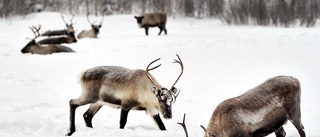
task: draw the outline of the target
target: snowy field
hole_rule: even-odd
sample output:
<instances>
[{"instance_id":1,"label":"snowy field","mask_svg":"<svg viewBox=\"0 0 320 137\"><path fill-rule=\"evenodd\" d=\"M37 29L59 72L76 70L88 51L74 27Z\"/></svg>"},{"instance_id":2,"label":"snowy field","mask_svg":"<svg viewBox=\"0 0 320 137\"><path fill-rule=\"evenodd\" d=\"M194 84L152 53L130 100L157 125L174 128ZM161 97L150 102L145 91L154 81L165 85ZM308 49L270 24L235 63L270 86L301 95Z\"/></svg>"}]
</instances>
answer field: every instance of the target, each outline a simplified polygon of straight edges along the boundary
<instances>
[{"instance_id":1,"label":"snowy field","mask_svg":"<svg viewBox=\"0 0 320 137\"><path fill-rule=\"evenodd\" d=\"M143 29L139 29L133 15L106 16L98 39L82 39L73 44L64 44L75 50L77 53L64 53L48 55L21 54L20 50L29 42L28 38L34 37L28 26L42 24L42 32L49 29L63 29L64 25L59 13L42 13L31 15L25 20L17 18L0 21L0 88L0 137L26 137L43 136L50 137L63 136L67 131L69 123L69 100L80 95L81 89L77 82L77 77L79 73L89 68L102 65L113 65L122 66L133 69L145 69L148 64L155 59L161 57L161 67L151 72L164 87L171 87L180 72L180 66L171 62L176 58L175 54L179 54L185 66L185 72L175 87L181 88L181 92L173 106L173 118L169 120L162 119L168 131L160 131L150 116L146 115L144 111L130 111L125 129L119 130L120 110L104 106L93 119L93 129L86 127L82 117L89 105L78 107L76 114L76 125L77 131L71 136L76 137L151 137L185 137L182 127L176 122L182 122L183 114L186 113L186 123L190 137L204 136L204 132L199 125L203 125L206 127L213 111L220 101L239 95L263 82L267 79L279 75L290 75L299 79L302 86L302 120L308 137L320 137L319 129L320 117L320 26L319 22L314 28L304 28L298 27L286 28L251 26L229 26L222 24L219 20L211 19L169 18L167 23L168 35L158 36L158 28L151 28L147 37ZM83 29L91 29L85 16L76 16L74 26L77 34ZM284 127L289 137L299 136L297 131L289 121ZM66 20L71 16L65 15Z\"/></svg>"}]
</instances>

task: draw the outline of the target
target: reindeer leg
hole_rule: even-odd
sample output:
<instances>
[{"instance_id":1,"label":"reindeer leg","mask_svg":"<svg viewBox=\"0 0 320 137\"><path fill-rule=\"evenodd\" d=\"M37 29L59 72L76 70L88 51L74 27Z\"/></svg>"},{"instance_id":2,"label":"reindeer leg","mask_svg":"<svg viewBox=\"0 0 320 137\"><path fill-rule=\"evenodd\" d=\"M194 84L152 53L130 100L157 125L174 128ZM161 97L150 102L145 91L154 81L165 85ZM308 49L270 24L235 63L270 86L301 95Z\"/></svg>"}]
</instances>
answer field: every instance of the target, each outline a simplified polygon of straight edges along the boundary
<instances>
[{"instance_id":1,"label":"reindeer leg","mask_svg":"<svg viewBox=\"0 0 320 137\"><path fill-rule=\"evenodd\" d=\"M120 129L123 129L125 126L127 122L127 118L128 114L131 109L132 108L123 108L125 107L121 108L121 112L120 125Z\"/></svg>"},{"instance_id":2,"label":"reindeer leg","mask_svg":"<svg viewBox=\"0 0 320 137\"><path fill-rule=\"evenodd\" d=\"M69 118L70 120L70 126L67 134L66 135L66 136L70 136L76 131L75 124L75 112L77 107L90 103L90 102L85 100L85 101L78 99L72 99L69 101L70 109L70 114Z\"/></svg>"},{"instance_id":3,"label":"reindeer leg","mask_svg":"<svg viewBox=\"0 0 320 137\"><path fill-rule=\"evenodd\" d=\"M301 112L300 107L297 108L297 109L290 114L289 113L289 118L287 118L291 121L298 131L300 135L300 137L304 137L306 136L305 134L304 127L301 122ZM299 106L300 105L300 102L298 103L299 105L296 104L295 106Z\"/></svg>"},{"instance_id":4,"label":"reindeer leg","mask_svg":"<svg viewBox=\"0 0 320 137\"><path fill-rule=\"evenodd\" d=\"M162 130L166 130L166 128L159 115L159 114L155 115L154 114L153 118L157 124L161 131Z\"/></svg>"},{"instance_id":5,"label":"reindeer leg","mask_svg":"<svg viewBox=\"0 0 320 137\"><path fill-rule=\"evenodd\" d=\"M283 127L281 127L276 131L275 132L276 137L285 137L286 136L286 132L284 131Z\"/></svg>"},{"instance_id":6,"label":"reindeer leg","mask_svg":"<svg viewBox=\"0 0 320 137\"><path fill-rule=\"evenodd\" d=\"M96 103L94 104L90 104L90 106L88 110L83 114L83 117L87 127L89 127L93 128L92 123L92 119L95 114L99 111L102 106L102 105Z\"/></svg>"},{"instance_id":7,"label":"reindeer leg","mask_svg":"<svg viewBox=\"0 0 320 137\"><path fill-rule=\"evenodd\" d=\"M145 27L145 32L147 36L148 34L149 27Z\"/></svg>"},{"instance_id":8,"label":"reindeer leg","mask_svg":"<svg viewBox=\"0 0 320 137\"><path fill-rule=\"evenodd\" d=\"M158 35L160 35L162 33L163 29L163 27L161 26L159 26L160 31Z\"/></svg>"},{"instance_id":9,"label":"reindeer leg","mask_svg":"<svg viewBox=\"0 0 320 137\"><path fill-rule=\"evenodd\" d=\"M167 30L164 26L164 30L166 36L167 34Z\"/></svg>"},{"instance_id":10,"label":"reindeer leg","mask_svg":"<svg viewBox=\"0 0 320 137\"><path fill-rule=\"evenodd\" d=\"M301 122L300 118L296 118L292 120L291 121L298 131L300 135L300 137L306 137L304 129L304 127Z\"/></svg>"}]
</instances>

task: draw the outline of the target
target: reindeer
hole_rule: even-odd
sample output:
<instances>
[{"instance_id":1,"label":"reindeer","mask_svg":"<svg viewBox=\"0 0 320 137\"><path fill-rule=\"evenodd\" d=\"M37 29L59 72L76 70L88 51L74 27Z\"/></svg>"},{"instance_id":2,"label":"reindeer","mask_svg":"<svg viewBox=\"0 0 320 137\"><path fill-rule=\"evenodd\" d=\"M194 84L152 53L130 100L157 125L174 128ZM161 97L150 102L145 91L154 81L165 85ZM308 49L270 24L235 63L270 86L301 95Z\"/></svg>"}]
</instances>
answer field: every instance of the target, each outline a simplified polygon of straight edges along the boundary
<instances>
[{"instance_id":1,"label":"reindeer","mask_svg":"<svg viewBox=\"0 0 320 137\"><path fill-rule=\"evenodd\" d=\"M97 38L97 36L99 33L99 31L102 26L103 21L104 19L104 15L102 18L99 25L94 25L95 22L92 23L89 19L89 14L90 14L88 11L87 15L87 19L88 21L91 25L91 29L89 30L84 30L82 31L77 35L78 39L85 38Z\"/></svg>"},{"instance_id":2,"label":"reindeer","mask_svg":"<svg viewBox=\"0 0 320 137\"><path fill-rule=\"evenodd\" d=\"M140 28L145 28L145 32L147 36L148 34L149 27L157 27L161 30L160 31L158 35L160 35L164 29L164 33L167 34L166 23L167 17L165 13L146 13L141 16L134 16L137 21L138 24Z\"/></svg>"},{"instance_id":3,"label":"reindeer","mask_svg":"<svg viewBox=\"0 0 320 137\"><path fill-rule=\"evenodd\" d=\"M274 131L277 137L284 137L286 134L282 126L289 120L291 121L298 131L301 137L305 137L304 127L301 122L300 100L301 92L300 82L296 78L288 76L277 76L267 80L263 83L239 96L225 100L217 106L213 113L206 129L202 126L201 126L205 131L205 137L259 137L266 136Z\"/></svg>"},{"instance_id":4,"label":"reindeer","mask_svg":"<svg viewBox=\"0 0 320 137\"><path fill-rule=\"evenodd\" d=\"M60 14L62 19L66 26L66 29L60 30L49 30L42 34L40 35L43 36L50 36L48 37L55 36L64 35L68 35L72 32L74 36L73 20L74 16L73 14L70 20L70 24L67 23L64 18L62 14Z\"/></svg>"},{"instance_id":5,"label":"reindeer","mask_svg":"<svg viewBox=\"0 0 320 137\"><path fill-rule=\"evenodd\" d=\"M49 54L61 52L75 52L70 48L65 46L54 44L45 45L37 43L37 42L34 40L40 36L39 31L41 27L40 24L38 27L32 26L33 27L29 27L34 34L35 34L35 38L34 38L20 51L23 53L41 54L43 55L45 54Z\"/></svg>"},{"instance_id":6,"label":"reindeer","mask_svg":"<svg viewBox=\"0 0 320 137\"><path fill-rule=\"evenodd\" d=\"M37 42L40 44L55 44L70 43L76 43L77 41L76 36L75 38L74 32L66 32L67 36L52 37L43 39Z\"/></svg>"},{"instance_id":7,"label":"reindeer","mask_svg":"<svg viewBox=\"0 0 320 137\"><path fill-rule=\"evenodd\" d=\"M153 117L154 120L157 124L160 130L167 130L160 117L159 112L160 111L165 119L169 119L172 118L172 102L175 101L180 92L174 86L180 78L183 73L183 64L179 56L177 56L179 60L173 60L181 66L181 72L177 79L169 90L161 86L160 85L149 72L159 67L161 64L149 69L150 65L159 60L160 58L153 61L147 66L146 70L136 69L138 70L133 70L118 66L100 66L89 69L80 74L79 79L82 89L82 95L76 99L71 99L69 103L70 107L70 126L67 135L70 136L76 131L75 124L75 114L76 108L83 105L90 104L89 108L83 115L87 127L92 127L92 118L99 110L104 105L109 105L110 107L121 108L120 125L120 129L124 128L126 124L128 114L130 110L144 110Z\"/></svg>"}]
</instances>

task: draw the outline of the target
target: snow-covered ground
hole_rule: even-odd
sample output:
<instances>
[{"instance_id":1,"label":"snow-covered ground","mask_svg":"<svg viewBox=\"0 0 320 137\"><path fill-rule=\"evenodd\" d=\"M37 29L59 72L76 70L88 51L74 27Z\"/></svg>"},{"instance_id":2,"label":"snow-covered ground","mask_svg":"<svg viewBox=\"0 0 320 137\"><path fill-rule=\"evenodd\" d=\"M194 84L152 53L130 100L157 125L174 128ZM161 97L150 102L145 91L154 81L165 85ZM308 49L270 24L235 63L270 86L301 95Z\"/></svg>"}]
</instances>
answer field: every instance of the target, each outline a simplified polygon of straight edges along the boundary
<instances>
[{"instance_id":1,"label":"snow-covered ground","mask_svg":"<svg viewBox=\"0 0 320 137\"><path fill-rule=\"evenodd\" d=\"M157 36L158 28L151 28L147 37L143 29L139 29L133 15L106 16L98 39L82 39L73 44L64 44L75 50L77 53L64 53L48 55L21 54L20 50L29 42L28 38L34 37L28 26L42 24L42 32L49 29L63 29L64 25L59 13L42 13L31 15L25 20L16 18L9 20L0 20L0 125L0 136L24 137L35 136L64 136L68 129L69 107L68 103L70 99L79 97L81 89L77 82L77 77L79 73L91 67L103 65L113 65L122 66L133 69L143 69L154 59L161 57L161 67L151 72L163 86L170 87L180 73L180 66L171 62L176 58L175 54L179 54L185 66L185 72L175 87L181 88L181 92L173 106L173 118L169 120L163 120L168 130L163 132L159 130L151 118L142 111L130 111L127 124L124 130L119 129L120 110L104 106L93 119L93 129L85 127L82 115L89 106L78 107L76 114L76 125L77 131L71 136L78 137L119 137L123 136L140 137L162 137L166 136L185 137L182 127L176 122L182 122L183 114L186 113L186 120L189 136L194 137L203 136L203 131L199 125L207 126L208 122L213 111L219 102L238 95L254 87L269 78L279 75L289 75L294 76L300 80L302 87L302 119L307 136L314 137L319 137L320 109L320 26L319 22L314 28L304 28L298 27L286 28L251 26L229 26L222 24L219 20L211 19L169 18L167 23L168 35ZM74 25L77 34L83 29L91 29L85 16L76 16ZM289 121L284 127L289 137L299 136L297 131ZM71 16L65 15L66 20Z\"/></svg>"}]
</instances>

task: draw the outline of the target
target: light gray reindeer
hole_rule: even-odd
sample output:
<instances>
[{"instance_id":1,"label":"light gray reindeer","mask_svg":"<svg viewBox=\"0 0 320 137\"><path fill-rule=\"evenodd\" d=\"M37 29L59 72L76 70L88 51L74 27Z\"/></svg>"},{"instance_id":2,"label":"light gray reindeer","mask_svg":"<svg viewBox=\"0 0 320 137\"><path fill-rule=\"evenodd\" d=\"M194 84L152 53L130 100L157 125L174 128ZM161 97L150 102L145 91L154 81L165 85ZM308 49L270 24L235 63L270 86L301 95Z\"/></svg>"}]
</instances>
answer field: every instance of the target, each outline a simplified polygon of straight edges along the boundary
<instances>
[{"instance_id":1,"label":"light gray reindeer","mask_svg":"<svg viewBox=\"0 0 320 137\"><path fill-rule=\"evenodd\" d=\"M83 105L90 104L89 109L85 112L83 116L87 126L92 128L92 123L91 121L93 117L103 105L109 105L110 107L121 108L120 125L121 130L125 127L127 121L127 117L130 110L144 110L151 115L161 130L167 130L160 117L159 112L160 111L165 119L169 119L172 118L172 102L175 101L180 92L174 86L180 78L183 73L183 64L179 56L177 54L178 60L173 60L181 66L181 73L170 89L165 88L160 85L149 72L159 67L161 64L149 69L150 65L159 60L160 58L153 61L147 66L146 70L137 69L136 71L118 66L101 66L92 68L85 71L80 74L79 79L82 89L82 95L76 99L71 99L69 103L70 107L70 126L67 135L70 136L76 131L75 124L75 114L76 108Z\"/></svg>"},{"instance_id":2,"label":"light gray reindeer","mask_svg":"<svg viewBox=\"0 0 320 137\"><path fill-rule=\"evenodd\" d=\"M300 100L301 92L300 82L296 78L289 76L277 76L267 80L263 83L239 96L225 100L217 106L213 113L206 129L202 126L201 126L205 131L205 137L262 137L274 132L277 137L284 137L286 134L282 126L287 122L287 120L291 121L298 131L301 137L306 137L304 128L301 122Z\"/></svg>"},{"instance_id":3,"label":"light gray reindeer","mask_svg":"<svg viewBox=\"0 0 320 137\"><path fill-rule=\"evenodd\" d=\"M63 15L61 14L60 14L62 19L66 26L66 29L60 30L49 30L42 34L40 35L43 36L49 36L47 37L55 36L66 35L70 35L72 33L74 36L74 31L73 24L74 26L73 20L74 16L73 14L70 20L70 24L68 24L65 20Z\"/></svg>"},{"instance_id":4,"label":"light gray reindeer","mask_svg":"<svg viewBox=\"0 0 320 137\"><path fill-rule=\"evenodd\" d=\"M40 24L38 27L32 26L33 27L29 27L34 34L35 34L35 38L34 38L20 51L23 53L41 54L43 55L48 54L56 53L61 52L75 52L70 48L65 46L54 44L50 44L46 45L37 43L37 42L34 40L40 36L39 31L41 27Z\"/></svg>"},{"instance_id":5,"label":"light gray reindeer","mask_svg":"<svg viewBox=\"0 0 320 137\"><path fill-rule=\"evenodd\" d=\"M84 30L80 32L77 36L78 39L85 38L97 38L98 35L100 31L99 31L102 26L103 21L104 19L104 15L102 18L99 25L96 25L94 24L95 22L92 23L89 19L89 14L90 14L88 11L87 15L87 19L88 21L91 25L91 29L89 30Z\"/></svg>"}]
</instances>

